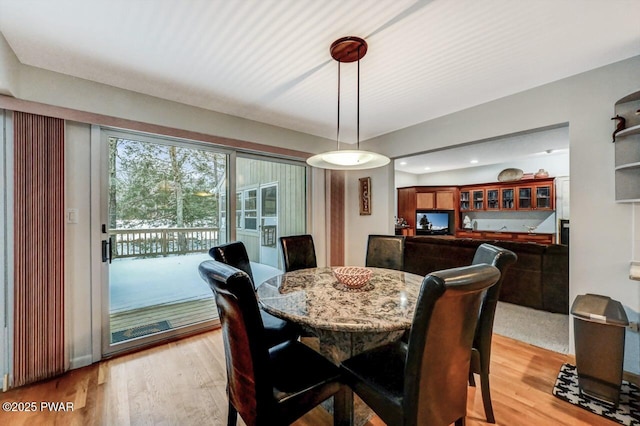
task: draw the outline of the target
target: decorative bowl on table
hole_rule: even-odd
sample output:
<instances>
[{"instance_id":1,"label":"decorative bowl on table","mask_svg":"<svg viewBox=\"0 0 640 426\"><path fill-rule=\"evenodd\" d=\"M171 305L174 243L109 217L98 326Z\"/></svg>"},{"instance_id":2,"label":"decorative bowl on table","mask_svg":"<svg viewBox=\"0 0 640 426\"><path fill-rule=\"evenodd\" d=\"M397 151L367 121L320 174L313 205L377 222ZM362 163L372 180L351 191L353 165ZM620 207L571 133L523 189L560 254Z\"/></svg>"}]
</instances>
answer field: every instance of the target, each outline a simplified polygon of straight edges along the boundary
<instances>
[{"instance_id":1,"label":"decorative bowl on table","mask_svg":"<svg viewBox=\"0 0 640 426\"><path fill-rule=\"evenodd\" d=\"M346 267L339 267L334 269L333 272L338 281L348 288L353 289L357 289L366 285L369 281L371 277L372 272L369 268L348 266Z\"/></svg>"}]
</instances>

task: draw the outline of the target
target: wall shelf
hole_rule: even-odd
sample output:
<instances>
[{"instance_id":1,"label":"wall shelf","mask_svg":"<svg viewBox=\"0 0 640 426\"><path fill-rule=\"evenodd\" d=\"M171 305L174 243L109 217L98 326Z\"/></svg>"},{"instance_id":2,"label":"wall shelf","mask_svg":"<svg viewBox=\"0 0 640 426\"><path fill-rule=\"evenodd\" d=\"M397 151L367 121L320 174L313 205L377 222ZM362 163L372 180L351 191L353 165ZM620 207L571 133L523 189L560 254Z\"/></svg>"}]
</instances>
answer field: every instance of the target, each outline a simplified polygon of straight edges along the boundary
<instances>
[{"instance_id":1,"label":"wall shelf","mask_svg":"<svg viewBox=\"0 0 640 426\"><path fill-rule=\"evenodd\" d=\"M640 116L636 112L640 110L640 91L638 91L626 96L615 103L615 114L625 118L626 122L627 128L615 134L615 198L616 202L623 203L638 202L640 199Z\"/></svg>"},{"instance_id":2,"label":"wall shelf","mask_svg":"<svg viewBox=\"0 0 640 426\"><path fill-rule=\"evenodd\" d=\"M640 125L634 125L636 126L628 127L621 131L616 134L616 138L628 136L638 134L640 134Z\"/></svg>"},{"instance_id":3,"label":"wall shelf","mask_svg":"<svg viewBox=\"0 0 640 426\"><path fill-rule=\"evenodd\" d=\"M634 162L636 163L631 163L625 164L618 166L615 167L615 170L619 170L630 169L640 168L640 162Z\"/></svg>"}]
</instances>

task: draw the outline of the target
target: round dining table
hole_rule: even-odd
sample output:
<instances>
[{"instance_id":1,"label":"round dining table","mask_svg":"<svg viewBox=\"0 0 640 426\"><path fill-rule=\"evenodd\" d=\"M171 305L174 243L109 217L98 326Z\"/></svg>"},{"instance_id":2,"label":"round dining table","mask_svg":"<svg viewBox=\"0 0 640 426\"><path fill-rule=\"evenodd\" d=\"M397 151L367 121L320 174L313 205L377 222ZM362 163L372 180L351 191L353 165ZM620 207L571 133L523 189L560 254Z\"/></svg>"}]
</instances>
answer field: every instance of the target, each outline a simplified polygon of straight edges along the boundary
<instances>
[{"instance_id":1,"label":"round dining table","mask_svg":"<svg viewBox=\"0 0 640 426\"><path fill-rule=\"evenodd\" d=\"M278 275L269 279L258 287L257 292L261 307L270 314L298 324L309 334L318 338L318 351L336 364L366 350L386 344L399 339L405 331L411 327L415 307L422 281L424 277L406 272L377 268L368 268L372 273L369 282L359 289L348 288L338 281L333 271L336 267L319 267L299 270ZM352 422L357 425L365 424L371 413L367 406L356 400Z\"/></svg>"}]
</instances>

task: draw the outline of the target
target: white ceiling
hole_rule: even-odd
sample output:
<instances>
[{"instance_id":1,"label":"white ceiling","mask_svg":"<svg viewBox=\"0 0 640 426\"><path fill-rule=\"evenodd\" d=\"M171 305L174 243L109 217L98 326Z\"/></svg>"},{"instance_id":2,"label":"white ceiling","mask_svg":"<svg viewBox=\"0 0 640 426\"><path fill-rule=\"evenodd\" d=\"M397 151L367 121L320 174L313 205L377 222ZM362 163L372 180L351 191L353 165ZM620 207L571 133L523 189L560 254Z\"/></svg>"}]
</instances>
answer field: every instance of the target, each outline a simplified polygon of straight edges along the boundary
<instances>
[{"instance_id":1,"label":"white ceiling","mask_svg":"<svg viewBox=\"0 0 640 426\"><path fill-rule=\"evenodd\" d=\"M363 140L640 54L640 0L542 0L528 1L502 0L343 0L339 1L295 0L194 0L190 1L74 0L0 0L0 30L22 63L126 89L332 139L336 136L337 63L329 57L329 45L336 39L349 34L366 38L370 49L361 62L361 136ZM342 125L345 142L355 141L355 64L342 66Z\"/></svg>"},{"instance_id":2,"label":"white ceiling","mask_svg":"<svg viewBox=\"0 0 640 426\"><path fill-rule=\"evenodd\" d=\"M506 164L510 162L546 157L568 153L569 147L569 128L565 127L541 130L534 132L507 136L491 140L482 141L446 149L423 153L403 158L396 159L395 170L416 174L424 174L497 164Z\"/></svg>"}]
</instances>

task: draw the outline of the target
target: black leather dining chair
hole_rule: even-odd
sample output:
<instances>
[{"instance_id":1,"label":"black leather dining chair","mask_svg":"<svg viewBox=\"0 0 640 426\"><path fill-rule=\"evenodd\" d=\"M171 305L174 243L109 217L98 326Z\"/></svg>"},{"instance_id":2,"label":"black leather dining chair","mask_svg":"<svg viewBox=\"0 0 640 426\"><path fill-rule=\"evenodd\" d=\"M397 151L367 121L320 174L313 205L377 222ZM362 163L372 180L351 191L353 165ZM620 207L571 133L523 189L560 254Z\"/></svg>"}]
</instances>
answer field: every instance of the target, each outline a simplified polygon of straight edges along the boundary
<instances>
[{"instance_id":1,"label":"black leather dining chair","mask_svg":"<svg viewBox=\"0 0 640 426\"><path fill-rule=\"evenodd\" d=\"M403 270L404 260L404 249L405 237L392 235L369 235L368 240L366 254L365 266L399 270Z\"/></svg>"},{"instance_id":2,"label":"black leather dining chair","mask_svg":"<svg viewBox=\"0 0 640 426\"><path fill-rule=\"evenodd\" d=\"M503 248L484 243L477 248L472 263L473 265L482 264L488 264L496 267L501 273L500 278L496 284L488 289L482 300L478 323L476 329L472 348L469 381L471 385L475 386L474 373L479 375L484 409L488 423L496 423L491 400L489 381L491 347L494 319L502 282L507 271L512 264L516 262L518 256L513 252Z\"/></svg>"},{"instance_id":3,"label":"black leather dining chair","mask_svg":"<svg viewBox=\"0 0 640 426\"><path fill-rule=\"evenodd\" d=\"M244 243L240 241L236 241L213 247L209 250L209 255L215 260L234 267L241 270L247 274L255 289L255 284L249 258ZM271 347L291 339L296 340L300 335L300 328L296 325L290 322L274 316L261 309L260 313L264 327L265 338L269 347Z\"/></svg>"},{"instance_id":4,"label":"black leather dining chair","mask_svg":"<svg viewBox=\"0 0 640 426\"><path fill-rule=\"evenodd\" d=\"M465 425L467 397L467 381L471 355L471 348L483 291L497 282L501 273L493 266L483 264L450 269L431 273L424 278L418 298L407 344L400 341L370 350L344 361L341 365L345 381L362 400L388 425L449 425L454 422L458 425Z\"/></svg>"},{"instance_id":5,"label":"black leather dining chair","mask_svg":"<svg viewBox=\"0 0 640 426\"><path fill-rule=\"evenodd\" d=\"M301 269L312 268L317 267L317 263L315 249L312 235L305 234L307 235L300 235L280 237L279 240L282 252L285 272L289 272Z\"/></svg>"},{"instance_id":6,"label":"black leather dining chair","mask_svg":"<svg viewBox=\"0 0 640 426\"><path fill-rule=\"evenodd\" d=\"M347 419L346 404L347 389L340 381L340 369L319 354L298 341L288 341L271 348L267 345L256 296L252 283L246 273L223 263L211 260L200 264L199 271L202 278L208 283L214 294L221 324L226 360L228 405L228 426L236 425L238 413L247 425L288 425L325 400L334 395L334 424Z\"/></svg>"}]
</instances>

